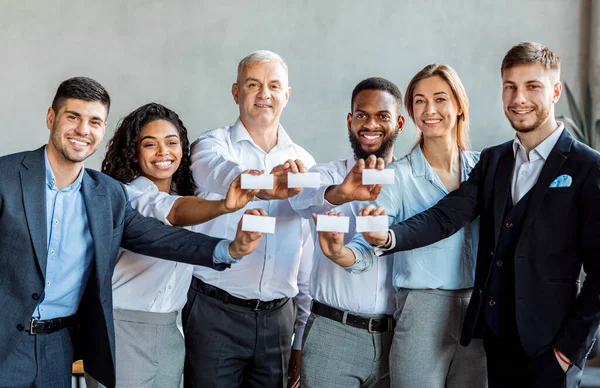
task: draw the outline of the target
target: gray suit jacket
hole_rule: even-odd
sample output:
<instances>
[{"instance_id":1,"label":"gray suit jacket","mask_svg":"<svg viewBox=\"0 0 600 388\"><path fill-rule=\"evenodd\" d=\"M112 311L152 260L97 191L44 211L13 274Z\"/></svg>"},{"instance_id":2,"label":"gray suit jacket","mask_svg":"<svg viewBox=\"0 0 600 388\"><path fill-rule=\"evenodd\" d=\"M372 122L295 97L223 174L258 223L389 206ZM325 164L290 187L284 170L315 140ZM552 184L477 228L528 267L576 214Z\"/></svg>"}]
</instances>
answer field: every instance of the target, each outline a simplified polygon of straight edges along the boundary
<instances>
[{"instance_id":1,"label":"gray suit jacket","mask_svg":"<svg viewBox=\"0 0 600 388\"><path fill-rule=\"evenodd\" d=\"M72 333L72 339L75 346L76 358L83 358L86 371L107 387L115 386L114 355L114 333L112 309L112 276L119 247L143 254L170 260L211 267L220 270L229 266L221 265L216 268L213 262L213 251L220 239L214 238L165 225L155 219L143 217L130 206L124 185L99 172L86 169L83 177L82 190L94 246L93 271L87 284L78 312L80 322ZM0 157L0 350L0 374L4 361L11 355L38 302L33 295L41 295L44 289L47 260L47 247L44 146L37 150Z\"/></svg>"}]
</instances>

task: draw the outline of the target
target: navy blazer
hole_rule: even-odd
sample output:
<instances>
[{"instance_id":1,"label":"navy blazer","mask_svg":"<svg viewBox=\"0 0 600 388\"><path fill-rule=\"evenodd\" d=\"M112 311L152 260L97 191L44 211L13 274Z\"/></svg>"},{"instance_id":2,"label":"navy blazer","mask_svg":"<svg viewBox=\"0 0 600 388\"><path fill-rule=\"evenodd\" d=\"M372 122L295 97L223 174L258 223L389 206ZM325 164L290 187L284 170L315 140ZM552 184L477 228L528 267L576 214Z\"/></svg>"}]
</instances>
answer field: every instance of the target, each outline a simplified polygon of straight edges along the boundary
<instances>
[{"instance_id":1,"label":"navy blazer","mask_svg":"<svg viewBox=\"0 0 600 388\"><path fill-rule=\"evenodd\" d=\"M94 246L93 269L78 310L80 324L72 333L72 340L76 347L76 358L83 358L86 371L107 387L113 387L115 383L114 333L112 303L112 276L119 246L135 252L164 259L221 269L229 265L213 265L214 248L220 239L165 225L156 219L143 217L130 206L124 186L119 182L97 171L86 169L82 180L82 191ZM41 295L44 289L47 260L47 247L44 146L38 150L19 153L0 157L0 367L11 352L31 317L38 302L33 294Z\"/></svg>"},{"instance_id":2,"label":"navy blazer","mask_svg":"<svg viewBox=\"0 0 600 388\"><path fill-rule=\"evenodd\" d=\"M531 190L531 194L515 252L515 300L517 329L524 349L532 358L555 346L580 368L593 344L600 320L600 154L573 139L569 132L565 129L547 159L536 184ZM396 235L397 245L389 253L425 246L451 235L480 215L480 237L473 294L464 321L461 343L466 346L474 335L477 324L483 313L482 305L488 287L506 204L510 190L514 159L511 141L482 151L479 162L471 172L469 179L430 209L403 222L390 227ZM572 177L571 187L550 188L551 183L563 173ZM587 275L579 294L579 276L582 266Z\"/></svg>"}]
</instances>

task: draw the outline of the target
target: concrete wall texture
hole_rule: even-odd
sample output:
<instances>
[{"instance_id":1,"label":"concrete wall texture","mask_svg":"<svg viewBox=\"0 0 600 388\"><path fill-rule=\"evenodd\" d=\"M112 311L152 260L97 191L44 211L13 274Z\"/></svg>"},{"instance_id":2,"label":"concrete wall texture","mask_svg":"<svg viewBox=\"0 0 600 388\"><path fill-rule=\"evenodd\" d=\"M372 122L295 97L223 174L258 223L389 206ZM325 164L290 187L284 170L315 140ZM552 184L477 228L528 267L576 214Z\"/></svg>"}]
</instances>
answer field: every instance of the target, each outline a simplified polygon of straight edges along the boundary
<instances>
[{"instance_id":1,"label":"concrete wall texture","mask_svg":"<svg viewBox=\"0 0 600 388\"><path fill-rule=\"evenodd\" d=\"M88 167L99 168L106 142L110 138L118 120L138 106L151 101L163 103L179 113L188 129L192 140L208 129L232 124L237 119L237 109L230 92L238 61L249 52L264 48L280 53L289 63L292 92L290 101L282 117L282 123L295 141L306 148L320 162L350 156L345 120L350 104L350 94L356 83L369 76L382 76L395 82L403 91L412 76L425 65L435 62L448 63L458 71L469 94L473 148L478 150L510 139L515 135L502 112L499 66L506 51L520 41L530 40L543 42L562 57L562 78L578 91L589 73L588 33L590 2L583 0L506 0L497 2L476 0L327 0L267 1L263 0L177 1L138 0L97 2L69 0L0 0L0 106L1 128L0 155L35 148L47 142L48 132L45 126L45 114L60 81L73 76L85 75L96 79L107 88L114 102L102 148L86 162ZM397 142L396 155L403 156L416 140L414 125L409 122ZM566 103L563 98L556 110L566 112Z\"/></svg>"}]
</instances>

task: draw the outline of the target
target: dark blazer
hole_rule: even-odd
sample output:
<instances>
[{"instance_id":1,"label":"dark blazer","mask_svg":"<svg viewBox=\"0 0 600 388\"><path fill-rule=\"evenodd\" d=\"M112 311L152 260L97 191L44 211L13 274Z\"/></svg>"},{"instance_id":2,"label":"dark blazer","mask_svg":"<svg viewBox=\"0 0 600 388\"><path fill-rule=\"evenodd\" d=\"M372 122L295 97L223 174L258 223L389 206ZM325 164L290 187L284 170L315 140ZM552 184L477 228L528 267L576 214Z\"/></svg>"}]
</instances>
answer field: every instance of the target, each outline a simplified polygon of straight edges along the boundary
<instances>
[{"instance_id":1,"label":"dark blazer","mask_svg":"<svg viewBox=\"0 0 600 388\"><path fill-rule=\"evenodd\" d=\"M86 371L108 388L115 385L113 308L112 310L112 276L119 246L142 254L214 268L213 251L219 239L164 225L156 219L143 217L130 206L124 186L119 182L97 171L86 169L83 177L82 190L92 238L94 244L93 271L87 284L78 312L80 323L72 335L74 344L80 344L78 356L83 358ZM47 255L44 146L37 150L0 157L0 366L10 355L22 331L31 317L38 302L32 295L42 295L47 262ZM218 269L228 267L222 264Z\"/></svg>"},{"instance_id":2,"label":"dark blazer","mask_svg":"<svg viewBox=\"0 0 600 388\"><path fill-rule=\"evenodd\" d=\"M518 333L524 349L530 356L535 357L554 345L581 368L587 352L591 349L600 319L600 154L573 139L565 129L550 154L532 191L515 254L515 302ZM466 346L473 336L478 319L482 319L482 304L487 289L507 200L510 191L514 161L513 147L511 141L482 151L479 162L472 171L468 180L428 210L391 227L396 236L396 247L388 253L429 245L456 232L480 215L480 236L474 290L464 322L461 343ZM564 174L570 175L572 179L571 187L549 188L554 179ZM579 276L582 265L587 275L579 294Z\"/></svg>"}]
</instances>

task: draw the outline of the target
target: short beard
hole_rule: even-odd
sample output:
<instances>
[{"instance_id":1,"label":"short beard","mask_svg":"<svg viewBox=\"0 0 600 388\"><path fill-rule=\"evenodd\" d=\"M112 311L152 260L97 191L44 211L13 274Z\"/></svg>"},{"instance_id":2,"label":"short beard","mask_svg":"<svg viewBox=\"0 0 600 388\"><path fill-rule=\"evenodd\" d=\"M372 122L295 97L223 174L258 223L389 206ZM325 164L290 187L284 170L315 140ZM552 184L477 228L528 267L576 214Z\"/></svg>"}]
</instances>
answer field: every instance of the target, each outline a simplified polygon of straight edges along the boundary
<instances>
[{"instance_id":1,"label":"short beard","mask_svg":"<svg viewBox=\"0 0 600 388\"><path fill-rule=\"evenodd\" d=\"M519 126L509 119L509 121L514 130L520 133L527 133L532 131L539 127L546 121L550 114L549 110L545 110L542 108L536 107L534 111L536 118L535 122L531 125L525 126Z\"/></svg>"},{"instance_id":2,"label":"short beard","mask_svg":"<svg viewBox=\"0 0 600 388\"><path fill-rule=\"evenodd\" d=\"M370 155L374 155L378 158L385 158L393 147L398 135L400 131L396 130L389 135L385 135L380 147L377 150L370 152L363 150L357 134L356 136L350 129L348 132L349 136L349 140L353 151L354 156L356 160L361 159L366 160Z\"/></svg>"}]
</instances>

